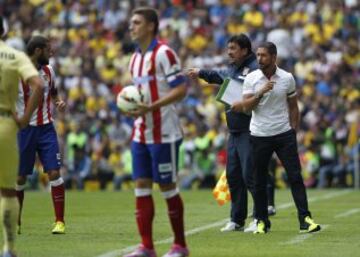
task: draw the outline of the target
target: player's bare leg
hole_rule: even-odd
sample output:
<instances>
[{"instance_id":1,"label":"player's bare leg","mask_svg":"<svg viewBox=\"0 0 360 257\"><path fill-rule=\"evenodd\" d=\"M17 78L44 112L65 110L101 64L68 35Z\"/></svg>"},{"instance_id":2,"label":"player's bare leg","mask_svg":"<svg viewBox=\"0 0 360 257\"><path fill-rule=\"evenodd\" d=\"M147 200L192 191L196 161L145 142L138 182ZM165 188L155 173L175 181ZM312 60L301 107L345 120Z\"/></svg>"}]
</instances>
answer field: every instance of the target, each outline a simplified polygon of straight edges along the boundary
<instances>
[{"instance_id":1,"label":"player's bare leg","mask_svg":"<svg viewBox=\"0 0 360 257\"><path fill-rule=\"evenodd\" d=\"M15 251L14 247L16 235L16 230L17 222L19 207L18 202L16 198L16 192L14 189L6 188L0 188L0 211L1 221L3 228L4 243L3 252L10 255L15 256Z\"/></svg>"},{"instance_id":2,"label":"player's bare leg","mask_svg":"<svg viewBox=\"0 0 360 257\"><path fill-rule=\"evenodd\" d=\"M169 257L178 256L184 257L189 256L189 252L186 245L184 229L184 211L183 202L180 196L179 191L175 183L169 184L159 184L163 196L166 200L168 208L168 214L171 225L174 235L174 241L172 246L168 253L165 254L164 257Z\"/></svg>"},{"instance_id":3,"label":"player's bare leg","mask_svg":"<svg viewBox=\"0 0 360 257\"><path fill-rule=\"evenodd\" d=\"M18 200L19 206L19 211L17 225L18 225L17 229L17 233L20 234L21 234L21 222L22 212L24 197L24 192L26 180L26 177L24 176L18 176L17 180L16 191L16 195Z\"/></svg>"},{"instance_id":4,"label":"player's bare leg","mask_svg":"<svg viewBox=\"0 0 360 257\"><path fill-rule=\"evenodd\" d=\"M51 188L51 192L54 209L55 215L55 222L54 227L52 231L53 234L64 234L65 232L64 212L65 192L64 181L60 175L60 174L59 170L50 170L52 171L47 171L49 178Z\"/></svg>"}]
</instances>

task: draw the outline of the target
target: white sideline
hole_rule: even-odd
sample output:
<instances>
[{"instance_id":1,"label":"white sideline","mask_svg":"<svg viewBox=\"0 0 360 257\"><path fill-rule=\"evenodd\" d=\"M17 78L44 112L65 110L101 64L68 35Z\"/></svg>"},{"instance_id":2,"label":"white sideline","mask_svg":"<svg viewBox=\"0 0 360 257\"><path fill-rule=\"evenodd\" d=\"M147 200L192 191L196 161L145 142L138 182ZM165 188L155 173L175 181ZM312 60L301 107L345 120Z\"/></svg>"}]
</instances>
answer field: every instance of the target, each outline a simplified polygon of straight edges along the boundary
<instances>
[{"instance_id":1,"label":"white sideline","mask_svg":"<svg viewBox=\"0 0 360 257\"><path fill-rule=\"evenodd\" d=\"M360 212L360 208L354 208L356 209L351 209L345 212L339 214L334 217L336 218L341 218L350 216L359 212Z\"/></svg>"},{"instance_id":2,"label":"white sideline","mask_svg":"<svg viewBox=\"0 0 360 257\"><path fill-rule=\"evenodd\" d=\"M315 234L308 233L306 234L300 235L295 237L287 242L281 243L282 245L295 244L300 243L313 236ZM341 213L333 217L336 218L341 218L350 216L359 212L360 212L360 208L355 208ZM330 226L328 225L322 225L321 228L323 230L327 229Z\"/></svg>"},{"instance_id":3,"label":"white sideline","mask_svg":"<svg viewBox=\"0 0 360 257\"><path fill-rule=\"evenodd\" d=\"M184 232L186 236L192 235L212 228L217 227L222 225L230 219L226 219L219 221L203 226ZM137 245L130 246L122 249L116 250L97 256L98 257L116 257L122 254L125 254L134 250L138 247L138 243ZM161 240L156 241L155 243L156 245L169 243L173 241L173 237L169 237L169 238Z\"/></svg>"},{"instance_id":4,"label":"white sideline","mask_svg":"<svg viewBox=\"0 0 360 257\"><path fill-rule=\"evenodd\" d=\"M184 232L187 236L195 234L212 228L217 227L222 225L230 219L224 219L207 225L195 228L191 230ZM97 256L95 257L118 257L123 255L132 251L138 247L138 244L121 249L114 250ZM348 193L352 191L353 190L342 190L344 191L330 193L324 196L315 197L311 198L308 199L308 202L315 202L321 200L325 200L334 197L340 196ZM294 206L294 202L289 202L280 205L275 208L280 209L286 209L292 206ZM174 237L169 237L169 238L161 240L155 241L155 245L168 243L172 242L173 238ZM311 234L306 234L309 235Z\"/></svg>"},{"instance_id":5,"label":"white sideline","mask_svg":"<svg viewBox=\"0 0 360 257\"><path fill-rule=\"evenodd\" d=\"M301 243L307 239L316 234L312 233L305 233L307 234L303 234L299 235L288 241L280 243L282 245L289 245ZM329 227L329 225L321 225L321 232Z\"/></svg>"}]
</instances>

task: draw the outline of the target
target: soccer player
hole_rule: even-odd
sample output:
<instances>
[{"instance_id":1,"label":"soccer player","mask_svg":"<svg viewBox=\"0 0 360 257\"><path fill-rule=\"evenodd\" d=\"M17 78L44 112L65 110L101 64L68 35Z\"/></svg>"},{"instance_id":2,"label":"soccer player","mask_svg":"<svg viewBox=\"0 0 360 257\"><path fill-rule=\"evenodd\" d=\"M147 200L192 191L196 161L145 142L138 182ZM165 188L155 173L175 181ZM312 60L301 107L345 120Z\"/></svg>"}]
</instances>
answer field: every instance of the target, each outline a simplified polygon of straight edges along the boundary
<instances>
[{"instance_id":1,"label":"soccer player","mask_svg":"<svg viewBox=\"0 0 360 257\"><path fill-rule=\"evenodd\" d=\"M282 163L287 173L293 198L298 212L298 217L300 225L300 232L314 232L318 231L322 228L312 220L308 205L306 191L301 174L301 169L297 146L296 135L296 131L299 125L299 111L297 102L295 81L292 74L276 66L277 52L276 45L270 42L261 43L256 51L259 68L251 73L245 78L244 85L244 96L243 107L247 110L252 110L252 118L250 123L251 139L253 148L254 166L255 194L255 213L257 220L257 229L254 233L262 234L267 233L270 228L270 222L268 218L268 211L267 207L268 201L266 189L268 169L271 157L274 151Z\"/></svg>"},{"instance_id":2,"label":"soccer player","mask_svg":"<svg viewBox=\"0 0 360 257\"><path fill-rule=\"evenodd\" d=\"M163 257L181 257L188 256L189 252L185 241L183 216L184 212L183 203L176 184L179 148L182 138L182 131L174 103L182 99L186 94L185 77L181 75L179 59L175 52L168 46L160 42L156 38L159 22L156 10L146 7L134 9L130 22L130 33L132 40L136 42L138 46L130 61L129 67L133 78L133 83L143 91L145 104L139 106L138 110L126 114L137 117L134 124L133 140L131 145L133 172L133 178L135 182L136 210L136 219L142 242L138 248L131 253L124 256L129 257L155 257L156 253L154 247L152 235L152 224L154 216L154 204L152 196L152 182L158 183L163 196L167 204L169 217L174 236L174 241L170 251Z\"/></svg>"},{"instance_id":3,"label":"soccer player","mask_svg":"<svg viewBox=\"0 0 360 257\"><path fill-rule=\"evenodd\" d=\"M30 60L25 54L14 49L6 45L4 41L0 40L0 214L4 238L3 257L16 257L15 252L15 246L16 226L19 208L16 196L15 186L19 155L17 149L16 134L18 127L23 128L29 123L32 114L41 98L43 85L38 72ZM28 104L25 109L22 116L18 118L15 114L15 106L18 93L18 82L20 78L30 86L33 93L28 100ZM5 36L8 30L6 22L4 18L0 15L0 34L1 38Z\"/></svg>"},{"instance_id":4,"label":"soccer player","mask_svg":"<svg viewBox=\"0 0 360 257\"><path fill-rule=\"evenodd\" d=\"M29 126L23 129L18 132L18 142L20 154L20 164L16 187L18 200L20 205L20 210L18 222L18 234L21 230L21 214L24 197L24 191L27 175L32 174L37 153L49 178L53 203L55 214L55 222L52 231L53 234L65 234L64 213L64 202L65 198L64 187L64 182L60 175L60 166L61 162L57 135L53 123L53 117L50 110L52 100L59 111L64 111L65 107L65 102L59 98L55 82L55 74L53 69L49 64L49 58L52 53L51 45L48 39L42 36L34 36L29 41L27 45L27 52L33 63L38 70L45 87L42 99L32 117ZM17 112L22 114L28 103L28 99L32 92L27 83L22 80L19 86L19 94L17 102Z\"/></svg>"}]
</instances>

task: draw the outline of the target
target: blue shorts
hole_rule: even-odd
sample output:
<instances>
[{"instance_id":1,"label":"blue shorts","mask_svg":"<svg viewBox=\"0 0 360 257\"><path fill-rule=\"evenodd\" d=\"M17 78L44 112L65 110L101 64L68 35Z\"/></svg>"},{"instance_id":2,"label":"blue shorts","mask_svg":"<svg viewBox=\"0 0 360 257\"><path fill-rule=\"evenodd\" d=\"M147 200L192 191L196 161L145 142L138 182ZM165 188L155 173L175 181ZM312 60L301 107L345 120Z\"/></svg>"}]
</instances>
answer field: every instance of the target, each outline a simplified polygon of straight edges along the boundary
<instances>
[{"instance_id":1,"label":"blue shorts","mask_svg":"<svg viewBox=\"0 0 360 257\"><path fill-rule=\"evenodd\" d=\"M144 144L138 143L133 141L131 145L132 158L133 174L133 179L135 180L139 178L149 178L156 182L160 184L166 184L175 183L177 179L178 165L179 148L182 141L183 140L179 140L173 143L153 144Z\"/></svg>"},{"instance_id":2,"label":"blue shorts","mask_svg":"<svg viewBox=\"0 0 360 257\"><path fill-rule=\"evenodd\" d=\"M60 170L61 160L59 149L59 146L55 129L52 123L48 124L39 126L29 126L23 129L18 132L18 143L20 154L20 162L18 174L21 176L32 175L37 152L45 172L52 170Z\"/></svg>"}]
</instances>

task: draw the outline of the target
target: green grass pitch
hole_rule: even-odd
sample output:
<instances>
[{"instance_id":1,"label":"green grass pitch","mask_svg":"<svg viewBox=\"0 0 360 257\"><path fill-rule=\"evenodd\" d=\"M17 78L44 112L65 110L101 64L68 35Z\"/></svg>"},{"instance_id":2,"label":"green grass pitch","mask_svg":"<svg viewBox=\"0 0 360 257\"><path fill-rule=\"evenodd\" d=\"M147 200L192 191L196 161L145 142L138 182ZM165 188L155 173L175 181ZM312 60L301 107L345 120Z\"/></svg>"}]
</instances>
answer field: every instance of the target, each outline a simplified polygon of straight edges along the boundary
<instances>
[{"instance_id":1,"label":"green grass pitch","mask_svg":"<svg viewBox=\"0 0 360 257\"><path fill-rule=\"evenodd\" d=\"M185 219L188 243L192 257L355 257L360 256L360 191L348 190L308 190L309 205L315 221L323 225L323 229L320 233L312 234L299 234L295 208L289 190L276 190L277 215L271 218L272 224L271 233L264 235L256 235L239 232L222 233L218 230L228 217L229 213L229 204L219 207L212 197L211 191L188 191L182 193L185 204ZM54 235L50 233L53 220L53 212L49 193L43 192L26 192L23 217L22 233L17 239L17 249L20 257L116 257L121 256L139 242L134 215L134 197L132 191L116 192L78 192L74 191L66 193L66 235ZM154 192L156 211L156 217L154 223L154 239L158 256L162 256L168 249L171 243L171 231L168 221L165 203L159 192Z\"/></svg>"}]
</instances>

